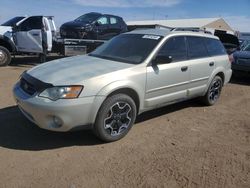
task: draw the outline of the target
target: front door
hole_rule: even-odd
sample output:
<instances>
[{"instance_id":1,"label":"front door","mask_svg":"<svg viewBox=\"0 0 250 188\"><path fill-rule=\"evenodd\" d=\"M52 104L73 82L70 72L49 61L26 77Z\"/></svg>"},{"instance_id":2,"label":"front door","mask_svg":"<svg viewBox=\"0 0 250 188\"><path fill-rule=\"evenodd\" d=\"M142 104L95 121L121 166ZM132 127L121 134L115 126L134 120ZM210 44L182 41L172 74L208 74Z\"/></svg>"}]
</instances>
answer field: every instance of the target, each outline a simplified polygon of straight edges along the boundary
<instances>
[{"instance_id":1,"label":"front door","mask_svg":"<svg viewBox=\"0 0 250 188\"><path fill-rule=\"evenodd\" d=\"M167 40L167 41L163 46L158 53L158 55L171 56L173 61L171 63L155 65L151 65L147 67L147 82L146 86L145 107L151 108L150 107L160 106L169 103L175 102L179 100L183 100L187 98L187 91L190 78L190 71L189 62L187 59L187 53L186 40L184 36L180 36L176 37L173 37Z\"/></svg>"},{"instance_id":2,"label":"front door","mask_svg":"<svg viewBox=\"0 0 250 188\"><path fill-rule=\"evenodd\" d=\"M16 29L17 31L14 33L14 37L15 41L18 51L23 52L43 53L42 38L42 29L43 25L42 16L34 16L28 18L19 24Z\"/></svg>"}]
</instances>

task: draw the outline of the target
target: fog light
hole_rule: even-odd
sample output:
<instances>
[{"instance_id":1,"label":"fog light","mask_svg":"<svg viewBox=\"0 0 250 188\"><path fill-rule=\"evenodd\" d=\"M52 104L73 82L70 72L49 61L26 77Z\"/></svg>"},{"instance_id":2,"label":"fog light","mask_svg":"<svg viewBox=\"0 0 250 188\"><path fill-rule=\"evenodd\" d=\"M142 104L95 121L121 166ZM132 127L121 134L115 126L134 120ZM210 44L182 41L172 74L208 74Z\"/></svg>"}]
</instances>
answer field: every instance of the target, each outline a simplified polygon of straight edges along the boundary
<instances>
[{"instance_id":1,"label":"fog light","mask_svg":"<svg viewBox=\"0 0 250 188\"><path fill-rule=\"evenodd\" d=\"M59 118L55 116L53 118L53 126L54 128L58 128L62 127L63 123L63 121Z\"/></svg>"}]
</instances>

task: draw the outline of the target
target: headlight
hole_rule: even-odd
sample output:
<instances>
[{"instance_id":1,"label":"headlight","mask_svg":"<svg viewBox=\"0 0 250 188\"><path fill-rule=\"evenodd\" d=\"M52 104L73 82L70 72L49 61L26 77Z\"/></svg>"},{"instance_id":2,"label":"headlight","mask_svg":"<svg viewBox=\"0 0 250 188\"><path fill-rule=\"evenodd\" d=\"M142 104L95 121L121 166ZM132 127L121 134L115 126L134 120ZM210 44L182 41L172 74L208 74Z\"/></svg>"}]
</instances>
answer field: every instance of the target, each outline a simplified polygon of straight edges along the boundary
<instances>
[{"instance_id":1,"label":"headlight","mask_svg":"<svg viewBox=\"0 0 250 188\"><path fill-rule=\"evenodd\" d=\"M41 93L40 94L39 96L44 98L48 98L54 101L55 101L59 99L71 99L78 98L83 88L83 86L55 86L57 87L48 88Z\"/></svg>"}]
</instances>

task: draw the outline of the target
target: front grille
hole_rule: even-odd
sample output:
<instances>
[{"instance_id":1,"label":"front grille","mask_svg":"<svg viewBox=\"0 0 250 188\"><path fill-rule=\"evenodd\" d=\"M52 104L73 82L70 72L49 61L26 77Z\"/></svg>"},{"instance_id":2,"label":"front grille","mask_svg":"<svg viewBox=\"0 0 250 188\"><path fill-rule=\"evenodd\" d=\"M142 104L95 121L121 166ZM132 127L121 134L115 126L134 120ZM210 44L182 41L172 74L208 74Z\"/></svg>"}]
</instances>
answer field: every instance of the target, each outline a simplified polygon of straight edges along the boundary
<instances>
[{"instance_id":1,"label":"front grille","mask_svg":"<svg viewBox=\"0 0 250 188\"><path fill-rule=\"evenodd\" d=\"M36 92L36 90L34 86L28 82L23 78L21 78L20 82L20 86L22 90L26 93L30 95L34 95Z\"/></svg>"}]
</instances>

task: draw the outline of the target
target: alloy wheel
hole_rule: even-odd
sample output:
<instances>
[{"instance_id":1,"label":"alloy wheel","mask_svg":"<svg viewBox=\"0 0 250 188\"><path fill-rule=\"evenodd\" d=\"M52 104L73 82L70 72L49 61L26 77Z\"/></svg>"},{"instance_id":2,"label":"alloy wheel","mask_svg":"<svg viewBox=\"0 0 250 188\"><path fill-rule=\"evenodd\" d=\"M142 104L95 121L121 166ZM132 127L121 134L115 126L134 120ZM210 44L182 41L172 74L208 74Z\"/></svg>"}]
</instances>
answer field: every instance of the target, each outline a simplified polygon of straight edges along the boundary
<instances>
[{"instance_id":1,"label":"alloy wheel","mask_svg":"<svg viewBox=\"0 0 250 188\"><path fill-rule=\"evenodd\" d=\"M118 136L122 134L129 126L131 122L132 118L131 109L132 109L130 105L126 102L116 102L115 104L111 106L108 112L107 116L104 120L104 128L108 134L109 134L112 136Z\"/></svg>"},{"instance_id":2,"label":"alloy wheel","mask_svg":"<svg viewBox=\"0 0 250 188\"><path fill-rule=\"evenodd\" d=\"M218 99L220 95L222 86L222 83L220 79L215 79L212 84L210 88L209 95L209 100L213 103L215 103Z\"/></svg>"}]
</instances>

